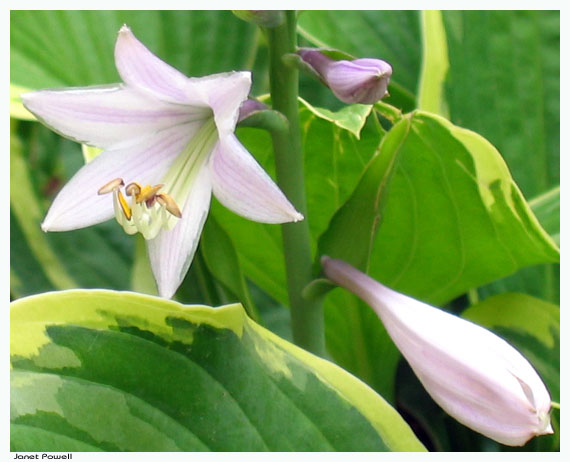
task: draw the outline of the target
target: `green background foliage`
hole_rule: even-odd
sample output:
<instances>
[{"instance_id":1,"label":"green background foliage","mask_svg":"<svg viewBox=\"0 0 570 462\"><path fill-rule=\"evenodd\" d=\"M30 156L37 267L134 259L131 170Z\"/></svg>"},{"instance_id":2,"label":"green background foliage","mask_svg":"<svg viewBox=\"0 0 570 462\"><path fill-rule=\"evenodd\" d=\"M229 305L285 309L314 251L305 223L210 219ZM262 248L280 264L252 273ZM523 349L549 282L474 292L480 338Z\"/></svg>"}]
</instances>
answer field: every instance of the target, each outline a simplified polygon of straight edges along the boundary
<instances>
[{"instance_id":1,"label":"green background foliage","mask_svg":"<svg viewBox=\"0 0 570 462\"><path fill-rule=\"evenodd\" d=\"M403 112L395 115L382 106L344 106L311 77L302 77L300 109L309 221L316 279L321 276L319 258L323 254L346 259L395 289L458 313L471 305L462 315L490 328L517 346L540 372L555 400L559 397L559 270L560 214L559 172L560 92L559 12L444 11L437 21L425 21L424 13L411 11L307 11L299 14L299 34L302 45L336 48L359 57L378 57L390 62L394 70L388 102ZM198 76L237 69L253 70L253 96L268 92L267 47L264 36L255 27L224 11L12 11L10 32L11 116L10 174L11 178L11 297L15 299L56 289L93 288L155 292L145 261L144 249L111 222L68 233L44 233L38 228L56 192L84 162L79 146L26 119L16 95L23 89L107 84L119 80L112 58L117 32L124 22L158 56L187 75ZM290 340L288 302L280 227L246 221L214 201L197 256L176 297L181 303L219 305L241 301L251 319ZM122 400L124 424L133 432L150 431L146 443L160 450L220 449L188 435L181 418L167 417L137 394L124 398L132 389L111 392L84 381L33 363L37 352L15 360L14 384L20 408L35 407L36 413L19 415L13 420L12 443L15 450L29 450L31 443L56 450L134 450L128 434L119 442L91 437L104 431L95 419L80 430L65 406L92 390L100 398L84 401L83 413L103 399ZM429 450L507 450L455 423L430 401L408 370L375 313L353 295L338 288L325 296L325 323L329 358L372 387L404 415ZM28 342L37 342L36 334L56 348L39 354L42 360L65 350L70 359L91 338L117 360L106 378L111 384L126 366L128 349L141 342L167 356L180 347L171 339L157 341L157 327L125 323L85 325L65 316L78 308L69 308L57 326L45 326L44 334L29 333ZM243 367L265 367L261 381L276 378L252 345L231 337L225 325L206 329L191 328L207 347L190 355L193 363L224 374L224 383L243 380L231 342L248 358ZM270 135L259 128L238 128L238 137L270 175L276 177ZM362 450L403 449L402 444L418 445L413 439L388 443L372 431L359 448L347 440L319 446L321 439L295 440L296 448ZM439 115L416 109L419 91L434 91L441 84ZM256 431L224 440L227 449L263 449ZM446 74L429 73L430 45L450 64ZM558 450L557 435L529 442L527 450ZM295 380L282 382L303 417L307 404L295 391ZM276 431L264 448L287 450ZM17 301L42 312L42 297ZM21 309L23 323L31 322L32 310ZM136 378L150 390L152 375ZM312 365L303 359L298 365L303 375ZM318 376L312 375L316 392L323 389ZM91 351L91 361L110 361ZM82 374L97 373L82 362ZM147 365L156 376L160 361ZM278 425L306 425L281 419ZM160 406L174 406L167 396ZM109 309L117 320L120 314L114 306ZM365 386L350 377L355 389ZM278 343L288 353L294 346ZM141 371L130 364L133 377ZM360 415L359 425L371 425ZM187 397L186 406L198 406ZM559 429L559 412L553 422ZM218 362L203 359L214 355Z\"/></svg>"}]
</instances>

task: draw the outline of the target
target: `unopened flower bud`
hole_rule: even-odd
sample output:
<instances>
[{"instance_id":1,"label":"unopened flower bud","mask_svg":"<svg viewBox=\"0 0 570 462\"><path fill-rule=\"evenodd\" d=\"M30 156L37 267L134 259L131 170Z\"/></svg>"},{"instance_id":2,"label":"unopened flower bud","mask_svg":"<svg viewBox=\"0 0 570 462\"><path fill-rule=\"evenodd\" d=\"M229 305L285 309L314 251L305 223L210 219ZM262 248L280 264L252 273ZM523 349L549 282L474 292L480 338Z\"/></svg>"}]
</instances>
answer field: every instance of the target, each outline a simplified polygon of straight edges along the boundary
<instances>
[{"instance_id":1,"label":"unopened flower bud","mask_svg":"<svg viewBox=\"0 0 570 462\"><path fill-rule=\"evenodd\" d=\"M283 11L279 10L233 10L234 15L243 20L250 23L265 27L275 27L281 25L284 21L285 17Z\"/></svg>"},{"instance_id":2,"label":"unopened flower bud","mask_svg":"<svg viewBox=\"0 0 570 462\"><path fill-rule=\"evenodd\" d=\"M238 123L244 120L254 113L261 111L268 110L268 106L255 99L249 98L243 102L240 107L239 112Z\"/></svg>"},{"instance_id":3,"label":"unopened flower bud","mask_svg":"<svg viewBox=\"0 0 570 462\"><path fill-rule=\"evenodd\" d=\"M470 322L387 288L343 261L323 257L322 263L324 271L328 278L354 293L368 303L380 318L390 336L432 398L450 415L475 431L506 445L521 446L534 436L553 433L549 414L551 403L549 394L541 379L527 360L509 344L488 330Z\"/></svg>"},{"instance_id":4,"label":"unopened flower bud","mask_svg":"<svg viewBox=\"0 0 570 462\"><path fill-rule=\"evenodd\" d=\"M334 60L316 49L300 49L298 54L306 64L310 65L323 81L341 101L350 104L358 103L363 104L373 104L389 94L387 89L392 72L392 67L387 62L377 59L363 58L350 61L346 60Z\"/></svg>"}]
</instances>

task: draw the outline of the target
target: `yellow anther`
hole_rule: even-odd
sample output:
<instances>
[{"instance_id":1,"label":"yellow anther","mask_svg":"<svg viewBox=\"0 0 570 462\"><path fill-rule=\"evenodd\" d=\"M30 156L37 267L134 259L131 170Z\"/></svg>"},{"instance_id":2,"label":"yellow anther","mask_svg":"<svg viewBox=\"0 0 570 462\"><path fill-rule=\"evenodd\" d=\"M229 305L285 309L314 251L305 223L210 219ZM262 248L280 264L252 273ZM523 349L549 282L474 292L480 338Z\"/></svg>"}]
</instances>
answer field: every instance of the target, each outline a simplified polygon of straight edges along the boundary
<instances>
[{"instance_id":1,"label":"yellow anther","mask_svg":"<svg viewBox=\"0 0 570 462\"><path fill-rule=\"evenodd\" d=\"M164 206L168 212L177 217L181 218L182 214L178 206L172 197L165 193L161 193L156 195L156 199L160 205Z\"/></svg>"},{"instance_id":2,"label":"yellow anther","mask_svg":"<svg viewBox=\"0 0 570 462\"><path fill-rule=\"evenodd\" d=\"M117 178L102 186L98 191L98 195L101 195L109 193L118 188L124 185L123 179L119 178Z\"/></svg>"},{"instance_id":3,"label":"yellow anther","mask_svg":"<svg viewBox=\"0 0 570 462\"><path fill-rule=\"evenodd\" d=\"M132 211L126 200L123 195L120 191L117 191L118 198L119 204L123 212L123 213L127 220L130 220L132 216Z\"/></svg>"},{"instance_id":4,"label":"yellow anther","mask_svg":"<svg viewBox=\"0 0 570 462\"><path fill-rule=\"evenodd\" d=\"M131 182L126 186L125 191L128 196L137 196L141 191L141 187L138 183L134 182Z\"/></svg>"},{"instance_id":5,"label":"yellow anther","mask_svg":"<svg viewBox=\"0 0 570 462\"><path fill-rule=\"evenodd\" d=\"M140 203L145 201L149 201L153 199L158 191L165 185L161 184L160 184L155 186L150 186L148 185L143 188L142 189L136 196L136 203Z\"/></svg>"}]
</instances>

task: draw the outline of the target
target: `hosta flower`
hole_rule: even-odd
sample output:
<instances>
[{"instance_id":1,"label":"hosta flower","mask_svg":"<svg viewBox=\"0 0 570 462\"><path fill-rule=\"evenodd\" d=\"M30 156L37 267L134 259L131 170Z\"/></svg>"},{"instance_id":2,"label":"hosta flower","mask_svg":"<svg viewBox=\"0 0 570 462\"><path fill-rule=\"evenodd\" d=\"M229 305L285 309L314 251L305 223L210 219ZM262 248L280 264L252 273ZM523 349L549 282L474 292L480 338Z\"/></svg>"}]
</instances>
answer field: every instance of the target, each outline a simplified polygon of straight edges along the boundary
<instances>
[{"instance_id":1,"label":"hosta flower","mask_svg":"<svg viewBox=\"0 0 570 462\"><path fill-rule=\"evenodd\" d=\"M300 49L298 53L303 61L312 67L322 80L341 101L350 104L356 103L365 104L373 104L389 94L387 89L392 72L392 67L386 62L378 59L366 58L351 60L334 60L316 49Z\"/></svg>"},{"instance_id":2,"label":"hosta flower","mask_svg":"<svg viewBox=\"0 0 570 462\"><path fill-rule=\"evenodd\" d=\"M522 445L534 436L552 433L549 413L551 402L547 389L534 369L522 355L505 341L484 328L387 288L344 262L323 257L323 269L328 278L359 296L373 308L380 318L390 336L432 398L449 414L463 424L501 443L509 445Z\"/></svg>"},{"instance_id":3,"label":"hosta flower","mask_svg":"<svg viewBox=\"0 0 570 462\"><path fill-rule=\"evenodd\" d=\"M303 218L233 134L241 103L247 99L251 84L250 72L232 72L200 78L188 78L156 57L138 41L127 27L122 26L115 47L116 67L124 83L110 86L38 91L22 95L24 105L44 123L56 131L74 140L105 149L98 157L80 169L55 198L42 225L44 231L63 231L81 228L102 222L114 216L128 234L139 232L146 238L151 264L161 296L171 297L183 279L194 255L201 231L207 216L212 192L222 204L240 215L259 222L278 223L297 221Z\"/></svg>"}]
</instances>

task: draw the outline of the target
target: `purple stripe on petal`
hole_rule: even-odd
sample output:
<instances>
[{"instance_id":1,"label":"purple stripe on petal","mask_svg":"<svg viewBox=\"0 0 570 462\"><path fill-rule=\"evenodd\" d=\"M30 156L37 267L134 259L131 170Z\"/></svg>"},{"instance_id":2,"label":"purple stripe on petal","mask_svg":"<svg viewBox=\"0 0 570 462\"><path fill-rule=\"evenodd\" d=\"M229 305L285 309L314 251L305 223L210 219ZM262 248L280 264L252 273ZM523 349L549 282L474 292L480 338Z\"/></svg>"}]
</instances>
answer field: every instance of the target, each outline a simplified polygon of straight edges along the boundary
<instances>
[{"instance_id":1,"label":"purple stripe on petal","mask_svg":"<svg viewBox=\"0 0 570 462\"><path fill-rule=\"evenodd\" d=\"M29 93L22 95L25 106L43 122L64 136L83 143L108 149L117 143L124 143L174 125L187 124L207 119L211 113L209 109L189 107L165 103L141 93L133 89L117 86L103 89L90 87L67 90L48 90Z\"/></svg>"}]
</instances>

